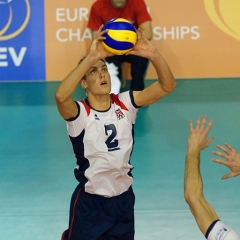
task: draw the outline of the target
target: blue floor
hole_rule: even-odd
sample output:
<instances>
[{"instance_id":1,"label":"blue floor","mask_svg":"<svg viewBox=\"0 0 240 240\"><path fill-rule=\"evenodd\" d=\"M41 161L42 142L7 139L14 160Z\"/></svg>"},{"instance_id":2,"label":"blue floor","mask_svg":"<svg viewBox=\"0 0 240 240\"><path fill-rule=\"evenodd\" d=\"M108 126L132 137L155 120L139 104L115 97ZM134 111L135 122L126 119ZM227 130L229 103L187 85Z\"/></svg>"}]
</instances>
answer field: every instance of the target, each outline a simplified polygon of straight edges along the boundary
<instances>
[{"instance_id":1,"label":"blue floor","mask_svg":"<svg viewBox=\"0 0 240 240\"><path fill-rule=\"evenodd\" d=\"M211 150L215 149L215 144L228 142L240 152L240 79L196 79L194 80L177 80L177 87L175 91L154 105L140 109L135 128L135 146L131 162L134 167L134 189L136 197L136 240L158 240L162 239L175 240L199 240L204 238L198 229L185 201L183 195L183 179L186 144L189 127L189 120L196 120L197 116L205 114L214 119L214 124L210 133L215 139L210 147L202 153L202 171L205 196L216 210L222 220L240 233L240 194L239 187L240 177L222 181L221 177L229 171L225 167L211 162ZM0 239L7 240L59 240L62 232L68 227L68 213L71 194L77 184L73 174L75 160L67 133L65 123L59 115L54 100L54 93L60 82L33 82L29 83L0 83L0 90L0 206ZM85 93L80 87L74 95L76 99L85 98ZM146 81L147 86L153 81Z\"/></svg>"}]
</instances>

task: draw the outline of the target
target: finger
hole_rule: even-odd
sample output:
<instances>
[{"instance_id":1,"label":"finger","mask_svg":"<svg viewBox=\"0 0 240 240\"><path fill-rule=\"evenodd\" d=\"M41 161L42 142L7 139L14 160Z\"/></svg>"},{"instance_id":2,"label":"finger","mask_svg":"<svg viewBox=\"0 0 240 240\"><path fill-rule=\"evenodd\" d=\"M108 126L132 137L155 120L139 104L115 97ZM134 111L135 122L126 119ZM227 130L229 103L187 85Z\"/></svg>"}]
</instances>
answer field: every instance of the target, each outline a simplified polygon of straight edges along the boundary
<instances>
[{"instance_id":1,"label":"finger","mask_svg":"<svg viewBox=\"0 0 240 240\"><path fill-rule=\"evenodd\" d=\"M206 122L206 118L207 120L206 114L203 118L201 125L201 130L203 130Z\"/></svg>"},{"instance_id":2,"label":"finger","mask_svg":"<svg viewBox=\"0 0 240 240\"><path fill-rule=\"evenodd\" d=\"M213 120L211 119L208 124L206 130L208 132L209 132L212 126L213 122Z\"/></svg>"},{"instance_id":3,"label":"finger","mask_svg":"<svg viewBox=\"0 0 240 240\"><path fill-rule=\"evenodd\" d=\"M191 119L190 124L190 131L193 131L193 123Z\"/></svg>"},{"instance_id":4,"label":"finger","mask_svg":"<svg viewBox=\"0 0 240 240\"><path fill-rule=\"evenodd\" d=\"M230 144L226 143L225 144L226 148L227 147L232 151L236 151Z\"/></svg>"},{"instance_id":5,"label":"finger","mask_svg":"<svg viewBox=\"0 0 240 240\"><path fill-rule=\"evenodd\" d=\"M198 117L196 125L196 129L199 129L200 125L201 117Z\"/></svg>"},{"instance_id":6,"label":"finger","mask_svg":"<svg viewBox=\"0 0 240 240\"><path fill-rule=\"evenodd\" d=\"M137 35L137 40L140 40L142 36L142 32L140 28L139 27L136 31Z\"/></svg>"},{"instance_id":7,"label":"finger","mask_svg":"<svg viewBox=\"0 0 240 240\"><path fill-rule=\"evenodd\" d=\"M218 144L217 145L216 144L217 148L221 149L223 151L228 154L229 154L229 150L222 146Z\"/></svg>"},{"instance_id":8,"label":"finger","mask_svg":"<svg viewBox=\"0 0 240 240\"><path fill-rule=\"evenodd\" d=\"M214 150L213 149L212 153L223 158L227 159L228 157L228 156L221 152L218 152Z\"/></svg>"},{"instance_id":9,"label":"finger","mask_svg":"<svg viewBox=\"0 0 240 240\"><path fill-rule=\"evenodd\" d=\"M219 164L226 166L227 166L229 165L225 162L227 161L220 160L215 158L211 158L212 161Z\"/></svg>"},{"instance_id":10,"label":"finger","mask_svg":"<svg viewBox=\"0 0 240 240\"><path fill-rule=\"evenodd\" d=\"M209 146L214 139L212 136L211 138L207 140L207 146Z\"/></svg>"},{"instance_id":11,"label":"finger","mask_svg":"<svg viewBox=\"0 0 240 240\"><path fill-rule=\"evenodd\" d=\"M227 174L225 175L220 179L224 180L230 178L229 174Z\"/></svg>"},{"instance_id":12,"label":"finger","mask_svg":"<svg viewBox=\"0 0 240 240\"><path fill-rule=\"evenodd\" d=\"M98 30L98 32L101 32L104 25L102 23Z\"/></svg>"},{"instance_id":13,"label":"finger","mask_svg":"<svg viewBox=\"0 0 240 240\"><path fill-rule=\"evenodd\" d=\"M233 173L235 172L230 172L230 173L223 176L222 179L223 180L234 177L235 177L239 174Z\"/></svg>"}]
</instances>

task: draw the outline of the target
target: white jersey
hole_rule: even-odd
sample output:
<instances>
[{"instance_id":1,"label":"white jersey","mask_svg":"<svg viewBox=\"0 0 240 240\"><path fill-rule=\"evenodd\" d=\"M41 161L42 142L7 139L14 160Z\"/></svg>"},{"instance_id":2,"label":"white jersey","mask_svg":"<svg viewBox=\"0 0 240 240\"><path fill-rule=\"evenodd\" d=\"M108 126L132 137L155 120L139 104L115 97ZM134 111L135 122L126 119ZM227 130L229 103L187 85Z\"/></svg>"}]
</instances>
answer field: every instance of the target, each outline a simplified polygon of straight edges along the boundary
<instances>
[{"instance_id":1,"label":"white jersey","mask_svg":"<svg viewBox=\"0 0 240 240\"><path fill-rule=\"evenodd\" d=\"M132 152L134 140L134 133L133 128L135 123L136 115L138 108L134 102L132 91L128 91L117 95L110 93L111 105L107 111L98 111L91 108L86 100L76 102L79 109L79 114L73 119L67 121L67 129L77 161L77 166L74 172L77 179L84 188L86 192L103 196L108 197L116 196L128 190L132 184L133 180L131 173L133 167L130 163L130 157Z\"/></svg>"},{"instance_id":2,"label":"white jersey","mask_svg":"<svg viewBox=\"0 0 240 240\"><path fill-rule=\"evenodd\" d=\"M240 240L240 236L232 229L220 221L217 221L210 232L207 238L209 240Z\"/></svg>"}]
</instances>

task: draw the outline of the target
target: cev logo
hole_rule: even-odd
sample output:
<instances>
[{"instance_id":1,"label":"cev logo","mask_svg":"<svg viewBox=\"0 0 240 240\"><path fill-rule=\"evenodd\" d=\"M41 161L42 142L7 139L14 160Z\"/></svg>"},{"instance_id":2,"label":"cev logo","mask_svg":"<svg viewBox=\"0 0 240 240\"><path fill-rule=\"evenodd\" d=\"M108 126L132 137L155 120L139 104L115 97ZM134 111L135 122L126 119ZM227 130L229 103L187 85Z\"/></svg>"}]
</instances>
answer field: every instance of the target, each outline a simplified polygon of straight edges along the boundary
<instances>
[{"instance_id":1,"label":"cev logo","mask_svg":"<svg viewBox=\"0 0 240 240\"><path fill-rule=\"evenodd\" d=\"M20 34L25 28L27 25L29 21L30 17L30 7L29 0L25 0L27 9L26 14L25 20L24 20L22 24L18 29L13 32L6 35L4 35L11 25L13 17L13 12L12 8L10 4L13 0L0 0L0 6L1 8L1 4L8 4L9 13L9 17L7 22L3 29L0 29L0 41L4 40L8 40L13 38Z\"/></svg>"},{"instance_id":2,"label":"cev logo","mask_svg":"<svg viewBox=\"0 0 240 240\"><path fill-rule=\"evenodd\" d=\"M9 6L4 6L9 12L9 16L4 27L0 30L0 41L8 40L14 38L20 34L26 27L29 21L30 17L30 7L29 0L25 0L27 11L26 9L26 14L25 18L19 28L10 32L9 33L9 29L11 26L13 18L13 10L11 4L9 3L13 1L14 0L0 0L0 8L2 4L7 5ZM21 65L22 61L27 50L27 49L28 48L24 47L21 48L19 53L17 54L14 48L15 47L0 47L0 67L7 67L8 65L7 56L10 55L15 66L18 67ZM7 35L5 33L8 31Z\"/></svg>"},{"instance_id":3,"label":"cev logo","mask_svg":"<svg viewBox=\"0 0 240 240\"><path fill-rule=\"evenodd\" d=\"M224 32L230 36L238 40L240 40L240 30L239 26L240 22L240 1L234 0L204 0L205 10L206 8L207 13L214 24Z\"/></svg>"}]
</instances>

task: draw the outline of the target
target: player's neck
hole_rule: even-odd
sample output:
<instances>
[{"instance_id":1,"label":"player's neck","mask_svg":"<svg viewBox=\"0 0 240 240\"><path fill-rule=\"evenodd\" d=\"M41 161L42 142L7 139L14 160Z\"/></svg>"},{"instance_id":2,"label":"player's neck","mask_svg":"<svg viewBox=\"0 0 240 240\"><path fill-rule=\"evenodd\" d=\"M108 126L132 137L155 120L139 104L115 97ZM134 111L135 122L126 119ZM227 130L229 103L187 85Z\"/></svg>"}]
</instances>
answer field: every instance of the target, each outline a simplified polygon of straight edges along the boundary
<instances>
[{"instance_id":1,"label":"player's neck","mask_svg":"<svg viewBox=\"0 0 240 240\"><path fill-rule=\"evenodd\" d=\"M105 111L109 109L110 107L110 95L108 94L106 95L98 95L92 96L94 95L89 95L87 99L88 99L88 102L91 107L92 108L99 111Z\"/></svg>"}]
</instances>

